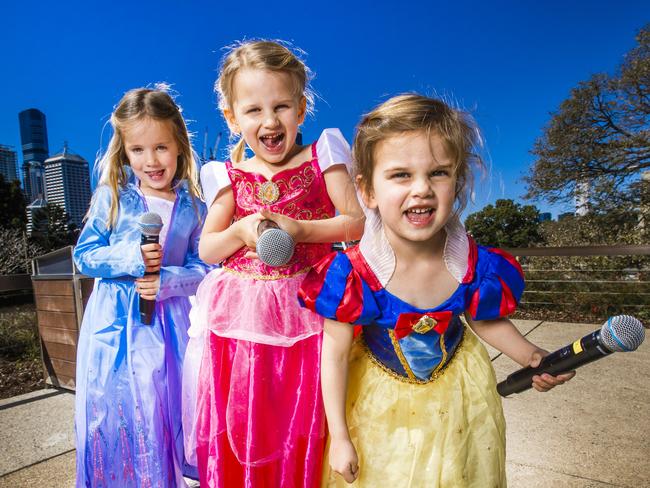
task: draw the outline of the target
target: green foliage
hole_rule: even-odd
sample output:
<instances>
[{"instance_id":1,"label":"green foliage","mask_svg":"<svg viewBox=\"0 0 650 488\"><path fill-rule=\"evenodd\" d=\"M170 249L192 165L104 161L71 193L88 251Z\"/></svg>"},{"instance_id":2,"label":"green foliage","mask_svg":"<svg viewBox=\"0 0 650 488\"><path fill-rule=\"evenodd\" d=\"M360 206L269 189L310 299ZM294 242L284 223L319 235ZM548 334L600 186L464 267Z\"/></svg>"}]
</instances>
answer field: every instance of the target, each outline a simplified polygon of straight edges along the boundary
<instances>
[{"instance_id":1,"label":"green foliage","mask_svg":"<svg viewBox=\"0 0 650 488\"><path fill-rule=\"evenodd\" d=\"M612 211L633 211L639 208L643 187L639 184L642 173L650 168L650 25L642 29L637 36L637 47L628 53L619 70L613 75L601 73L578 85L552 116L541 137L536 142L532 151L536 157L531 174L525 177L528 198L546 200L552 203L571 202L576 195L588 188L589 207L596 213L608 213ZM617 226L619 221L613 220L612 225Z\"/></svg>"},{"instance_id":2,"label":"green foliage","mask_svg":"<svg viewBox=\"0 0 650 488\"><path fill-rule=\"evenodd\" d=\"M532 205L521 205L509 199L499 199L494 206L490 204L480 211L469 215L465 222L465 226L479 244L490 246L512 248L531 247L543 243L543 238L539 230L539 211Z\"/></svg>"},{"instance_id":3,"label":"green foliage","mask_svg":"<svg viewBox=\"0 0 650 488\"><path fill-rule=\"evenodd\" d=\"M55 250L68 245L74 245L77 237L77 228L70 220L69 216L62 208L55 204L48 204L43 208L34 212L32 236L41 247L47 251Z\"/></svg>"},{"instance_id":4,"label":"green foliage","mask_svg":"<svg viewBox=\"0 0 650 488\"><path fill-rule=\"evenodd\" d=\"M24 230L26 225L26 207L27 203L20 187L20 183L16 180L9 182L5 180L3 175L0 175L0 227Z\"/></svg>"},{"instance_id":5,"label":"green foliage","mask_svg":"<svg viewBox=\"0 0 650 488\"><path fill-rule=\"evenodd\" d=\"M2 242L3 249L0 255L0 275L31 273L31 268L30 264L31 259L43 253L44 249L35 242L27 237L24 231L17 229L8 229L0 228L0 242Z\"/></svg>"},{"instance_id":6,"label":"green foliage","mask_svg":"<svg viewBox=\"0 0 650 488\"><path fill-rule=\"evenodd\" d=\"M36 313L35 309L33 305L16 306L0 308L0 359L11 361L35 359L40 357L40 348L37 324Z\"/></svg>"}]
</instances>

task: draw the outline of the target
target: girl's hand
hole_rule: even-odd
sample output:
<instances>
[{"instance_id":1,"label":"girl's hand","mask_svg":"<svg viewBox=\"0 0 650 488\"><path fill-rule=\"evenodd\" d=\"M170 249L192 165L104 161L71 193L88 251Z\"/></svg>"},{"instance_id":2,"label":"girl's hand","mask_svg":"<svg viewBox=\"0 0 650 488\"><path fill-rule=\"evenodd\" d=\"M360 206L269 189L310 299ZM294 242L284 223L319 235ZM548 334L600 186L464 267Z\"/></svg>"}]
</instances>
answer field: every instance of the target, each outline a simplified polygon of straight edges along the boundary
<instances>
[{"instance_id":1,"label":"girl's hand","mask_svg":"<svg viewBox=\"0 0 650 488\"><path fill-rule=\"evenodd\" d=\"M145 266L145 272L150 273L157 273L160 269L162 257L162 246L157 243L153 243L149 244L141 245L141 250Z\"/></svg>"},{"instance_id":2,"label":"girl's hand","mask_svg":"<svg viewBox=\"0 0 650 488\"><path fill-rule=\"evenodd\" d=\"M554 376L545 372L541 375L535 375L532 379L532 385L534 389L540 392L544 392L548 391L556 386L561 385L575 376L575 371L570 372ZM549 354L549 352L542 349L538 349L533 352L531 357L530 366L534 368L538 366L543 358Z\"/></svg>"},{"instance_id":3,"label":"girl's hand","mask_svg":"<svg viewBox=\"0 0 650 488\"><path fill-rule=\"evenodd\" d=\"M300 220L296 220L281 214L271 212L267 210L262 210L260 214L264 220L273 220L279 227L290 235L296 243L304 241L304 237L303 226Z\"/></svg>"},{"instance_id":4,"label":"girl's hand","mask_svg":"<svg viewBox=\"0 0 650 488\"><path fill-rule=\"evenodd\" d=\"M341 475L347 483L352 483L357 479L359 472L358 459L356 451L352 442L348 439L332 439L330 443L329 456L329 461L331 469Z\"/></svg>"},{"instance_id":5,"label":"girl's hand","mask_svg":"<svg viewBox=\"0 0 650 488\"><path fill-rule=\"evenodd\" d=\"M236 235L246 247L255 251L258 237L257 229L261 220L263 220L261 213L257 213L246 216L232 224L236 226Z\"/></svg>"},{"instance_id":6,"label":"girl's hand","mask_svg":"<svg viewBox=\"0 0 650 488\"><path fill-rule=\"evenodd\" d=\"M152 274L150 275L145 275L144 277L136 279L136 290L139 294L141 298L148 300L155 300L160 287L160 274Z\"/></svg>"}]
</instances>

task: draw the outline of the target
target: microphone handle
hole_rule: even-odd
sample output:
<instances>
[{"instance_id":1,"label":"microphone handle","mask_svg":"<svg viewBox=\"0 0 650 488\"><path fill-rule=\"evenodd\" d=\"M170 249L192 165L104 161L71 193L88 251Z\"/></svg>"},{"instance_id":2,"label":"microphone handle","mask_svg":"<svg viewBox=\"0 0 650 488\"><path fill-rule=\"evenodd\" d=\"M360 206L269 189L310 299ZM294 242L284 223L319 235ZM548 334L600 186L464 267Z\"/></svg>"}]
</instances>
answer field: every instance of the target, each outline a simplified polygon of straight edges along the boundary
<instances>
[{"instance_id":1,"label":"microphone handle","mask_svg":"<svg viewBox=\"0 0 650 488\"><path fill-rule=\"evenodd\" d=\"M145 325L151 325L153 321L153 316L155 312L155 300L147 300L140 297L139 300L139 308L140 322ZM141 234L141 245L153 243L159 243L159 235L153 235ZM159 274L155 272L145 272L145 275Z\"/></svg>"},{"instance_id":2,"label":"microphone handle","mask_svg":"<svg viewBox=\"0 0 650 488\"><path fill-rule=\"evenodd\" d=\"M613 353L600 343L600 330L596 330L571 344L557 350L543 358L539 366L535 368L525 367L513 373L497 385L497 390L500 395L505 397L513 393L519 393L532 387L532 376L544 373L556 375L572 371L579 367Z\"/></svg>"}]
</instances>

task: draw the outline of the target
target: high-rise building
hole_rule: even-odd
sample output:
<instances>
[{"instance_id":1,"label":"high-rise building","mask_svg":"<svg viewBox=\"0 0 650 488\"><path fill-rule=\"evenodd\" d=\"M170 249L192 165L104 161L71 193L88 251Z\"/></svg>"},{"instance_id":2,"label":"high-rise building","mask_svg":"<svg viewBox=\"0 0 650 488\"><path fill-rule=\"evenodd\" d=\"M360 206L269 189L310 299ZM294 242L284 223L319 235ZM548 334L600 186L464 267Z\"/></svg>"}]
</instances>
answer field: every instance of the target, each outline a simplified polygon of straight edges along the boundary
<instances>
[{"instance_id":1,"label":"high-rise building","mask_svg":"<svg viewBox=\"0 0 650 488\"><path fill-rule=\"evenodd\" d=\"M12 146L0 145L0 172L4 177L5 181L10 182L18 179L17 170L17 156L16 152Z\"/></svg>"},{"instance_id":2,"label":"high-rise building","mask_svg":"<svg viewBox=\"0 0 650 488\"><path fill-rule=\"evenodd\" d=\"M19 113L20 134L21 138L23 161L22 168L23 188L29 202L41 197L38 192L42 193L42 181L36 184L36 188L34 188L34 180L42 177L42 166L49 154L46 121L45 115L38 109L30 108Z\"/></svg>"},{"instance_id":3,"label":"high-rise building","mask_svg":"<svg viewBox=\"0 0 650 488\"><path fill-rule=\"evenodd\" d=\"M45 198L49 204L56 204L65 211L76 226L81 227L84 215L87 211L91 197L90 177L88 163L83 157L69 152L66 143L62 152L53 156L45 161L44 165L45 179Z\"/></svg>"}]
</instances>

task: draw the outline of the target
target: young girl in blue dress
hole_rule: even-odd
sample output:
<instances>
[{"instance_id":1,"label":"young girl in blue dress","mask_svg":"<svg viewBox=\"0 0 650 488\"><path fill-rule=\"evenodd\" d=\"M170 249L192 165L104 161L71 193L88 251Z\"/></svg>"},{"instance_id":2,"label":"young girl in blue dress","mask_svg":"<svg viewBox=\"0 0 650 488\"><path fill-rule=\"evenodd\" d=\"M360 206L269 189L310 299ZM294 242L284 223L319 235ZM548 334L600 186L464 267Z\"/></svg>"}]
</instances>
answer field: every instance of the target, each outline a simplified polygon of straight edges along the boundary
<instances>
[{"instance_id":1,"label":"young girl in blue dress","mask_svg":"<svg viewBox=\"0 0 650 488\"><path fill-rule=\"evenodd\" d=\"M344 252L331 254L314 267L300 289L301 300L309 308L326 317L322 356L322 387L330 438L329 454L322 485L337 486L347 483L367 487L505 487L505 422L489 357L476 335L522 365L536 365L546 352L526 340L506 317L513 312L524 288L523 274L518 262L502 250L477 246L466 233L458 217L463 208L471 185L472 166L481 162L475 155L476 132L466 115L437 100L413 94L391 98L362 119L353 148L359 192L366 209L366 229L359 245ZM543 392L569 379L572 374L555 377L546 374L533 378L535 388ZM355 341L351 324L359 325L362 332Z\"/></svg>"},{"instance_id":2,"label":"young girl in blue dress","mask_svg":"<svg viewBox=\"0 0 650 488\"><path fill-rule=\"evenodd\" d=\"M77 464L77 486L108 487L185 487L180 383L182 361L187 342L189 301L206 273L206 267L198 255L198 244L205 208L199 197L195 163L186 127L178 107L167 92L157 89L136 89L126 93L111 116L114 133L106 153L100 161L101 179L93 198L86 222L74 251L74 260L81 273L96 278L93 291L86 307L78 344L75 417ZM139 219L147 211L157 212L164 220L159 243L141 246ZM155 313L151 326L139 321L139 297L155 301Z\"/></svg>"}]
</instances>

